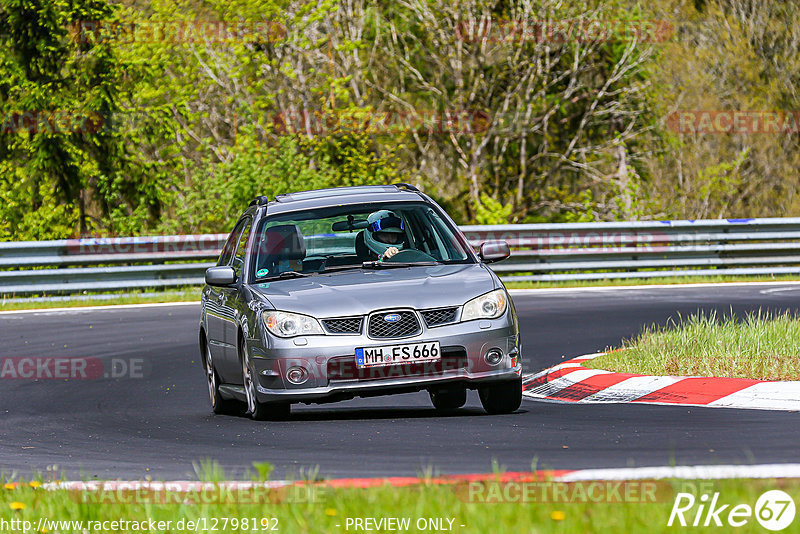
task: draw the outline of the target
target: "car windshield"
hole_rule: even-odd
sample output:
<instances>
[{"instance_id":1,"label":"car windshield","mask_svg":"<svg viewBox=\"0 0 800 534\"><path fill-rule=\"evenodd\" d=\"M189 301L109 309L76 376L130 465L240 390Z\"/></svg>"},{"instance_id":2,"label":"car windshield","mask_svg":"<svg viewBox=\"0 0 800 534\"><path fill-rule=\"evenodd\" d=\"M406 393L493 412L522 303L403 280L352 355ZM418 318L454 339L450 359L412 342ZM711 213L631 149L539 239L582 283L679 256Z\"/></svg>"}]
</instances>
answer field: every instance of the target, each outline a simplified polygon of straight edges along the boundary
<instances>
[{"instance_id":1,"label":"car windshield","mask_svg":"<svg viewBox=\"0 0 800 534\"><path fill-rule=\"evenodd\" d=\"M469 263L474 261L456 237L452 228L430 205L423 203L372 203L328 207L269 216L261 221L253 245L253 280L280 277L290 277L363 267L366 262L377 262L388 248L395 247L399 251L379 265L390 267L396 265L442 263L446 264Z\"/></svg>"}]
</instances>

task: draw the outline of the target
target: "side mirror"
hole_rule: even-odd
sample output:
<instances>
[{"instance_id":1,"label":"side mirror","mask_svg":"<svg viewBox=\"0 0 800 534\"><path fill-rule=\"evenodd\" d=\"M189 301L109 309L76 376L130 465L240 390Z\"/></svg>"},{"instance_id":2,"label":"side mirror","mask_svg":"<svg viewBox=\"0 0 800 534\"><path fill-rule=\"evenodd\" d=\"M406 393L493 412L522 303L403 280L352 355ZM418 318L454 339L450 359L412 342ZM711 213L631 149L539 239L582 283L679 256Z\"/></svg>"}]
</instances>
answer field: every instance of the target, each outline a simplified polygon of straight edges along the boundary
<instances>
[{"instance_id":1,"label":"side mirror","mask_svg":"<svg viewBox=\"0 0 800 534\"><path fill-rule=\"evenodd\" d=\"M503 260L510 256L510 250L508 244L504 241L489 241L481 244L479 254L482 261L486 263L491 263Z\"/></svg>"},{"instance_id":2,"label":"side mirror","mask_svg":"<svg viewBox=\"0 0 800 534\"><path fill-rule=\"evenodd\" d=\"M205 276L205 280L208 285L222 287L229 286L235 282L236 278L235 272L233 268L228 266L215 266L206 270Z\"/></svg>"}]
</instances>

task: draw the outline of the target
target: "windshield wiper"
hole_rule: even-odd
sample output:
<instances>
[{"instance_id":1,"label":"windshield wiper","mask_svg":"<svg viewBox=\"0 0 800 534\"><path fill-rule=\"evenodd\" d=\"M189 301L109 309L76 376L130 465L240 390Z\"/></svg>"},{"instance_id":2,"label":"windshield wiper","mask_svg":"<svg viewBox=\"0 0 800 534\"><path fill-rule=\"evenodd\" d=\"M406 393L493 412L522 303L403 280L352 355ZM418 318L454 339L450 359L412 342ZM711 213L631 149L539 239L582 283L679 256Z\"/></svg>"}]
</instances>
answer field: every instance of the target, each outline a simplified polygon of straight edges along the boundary
<instances>
[{"instance_id":1,"label":"windshield wiper","mask_svg":"<svg viewBox=\"0 0 800 534\"><path fill-rule=\"evenodd\" d=\"M319 271L318 275L319 274L323 274L332 272L336 272L350 270L363 269L362 265L358 265L345 265L339 266L327 267L323 270Z\"/></svg>"},{"instance_id":2,"label":"windshield wiper","mask_svg":"<svg viewBox=\"0 0 800 534\"><path fill-rule=\"evenodd\" d=\"M279 274L277 278L292 278L305 277L309 276L309 274L296 271L286 271Z\"/></svg>"},{"instance_id":3,"label":"windshield wiper","mask_svg":"<svg viewBox=\"0 0 800 534\"><path fill-rule=\"evenodd\" d=\"M369 269L398 268L404 267L425 266L433 266L438 264L434 261L408 262L388 262L372 261L362 262L362 268Z\"/></svg>"},{"instance_id":4,"label":"windshield wiper","mask_svg":"<svg viewBox=\"0 0 800 534\"><path fill-rule=\"evenodd\" d=\"M265 277L260 277L256 278L257 282L268 280L285 279L290 279L310 276L311 274L294 271L286 271L276 275Z\"/></svg>"}]
</instances>

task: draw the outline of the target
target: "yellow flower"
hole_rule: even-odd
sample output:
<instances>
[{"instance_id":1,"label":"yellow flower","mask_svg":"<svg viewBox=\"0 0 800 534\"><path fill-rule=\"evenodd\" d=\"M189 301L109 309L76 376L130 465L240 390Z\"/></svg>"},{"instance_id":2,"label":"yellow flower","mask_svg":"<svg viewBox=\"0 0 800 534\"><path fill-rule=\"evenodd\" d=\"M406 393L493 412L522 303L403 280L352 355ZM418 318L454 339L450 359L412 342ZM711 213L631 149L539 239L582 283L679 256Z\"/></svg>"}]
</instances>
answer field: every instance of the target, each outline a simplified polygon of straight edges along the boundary
<instances>
[{"instance_id":1,"label":"yellow flower","mask_svg":"<svg viewBox=\"0 0 800 534\"><path fill-rule=\"evenodd\" d=\"M3 485L6 490L13 490L16 488L16 484L14 483L7 483Z\"/></svg>"},{"instance_id":2,"label":"yellow flower","mask_svg":"<svg viewBox=\"0 0 800 534\"><path fill-rule=\"evenodd\" d=\"M334 516L338 515L338 514L337 510L331 508L327 508L325 511L325 514L329 516Z\"/></svg>"},{"instance_id":3,"label":"yellow flower","mask_svg":"<svg viewBox=\"0 0 800 534\"><path fill-rule=\"evenodd\" d=\"M36 481L30 481L29 484L30 487L35 489L40 487L40 482Z\"/></svg>"},{"instance_id":4,"label":"yellow flower","mask_svg":"<svg viewBox=\"0 0 800 534\"><path fill-rule=\"evenodd\" d=\"M552 511L550 515L551 519L557 521L561 521L565 519L565 514L563 511L555 510L556 511Z\"/></svg>"},{"instance_id":5,"label":"yellow flower","mask_svg":"<svg viewBox=\"0 0 800 534\"><path fill-rule=\"evenodd\" d=\"M24 510L26 507L25 503L18 502L13 502L9 504L9 505L12 510L17 510L15 511Z\"/></svg>"}]
</instances>

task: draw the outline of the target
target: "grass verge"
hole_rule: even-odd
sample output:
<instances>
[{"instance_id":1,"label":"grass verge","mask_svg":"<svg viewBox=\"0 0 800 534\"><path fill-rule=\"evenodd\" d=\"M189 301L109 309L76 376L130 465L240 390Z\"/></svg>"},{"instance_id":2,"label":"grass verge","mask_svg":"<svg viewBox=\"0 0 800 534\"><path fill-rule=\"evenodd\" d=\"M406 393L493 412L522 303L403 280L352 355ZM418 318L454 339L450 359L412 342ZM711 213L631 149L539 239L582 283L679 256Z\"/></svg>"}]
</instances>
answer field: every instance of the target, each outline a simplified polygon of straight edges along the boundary
<instances>
[{"instance_id":1,"label":"grass verge","mask_svg":"<svg viewBox=\"0 0 800 534\"><path fill-rule=\"evenodd\" d=\"M27 298L7 298L0 299L0 311L7 311L33 309L40 309L95 306L152 303L181 302L200 302L201 287L188 287L158 291L133 291L119 294L109 293L91 293L66 296L37 297Z\"/></svg>"},{"instance_id":2,"label":"grass verge","mask_svg":"<svg viewBox=\"0 0 800 534\"><path fill-rule=\"evenodd\" d=\"M587 361L583 366L619 372L652 375L679 375L746 378L769 380L800 380L800 316L794 313L770 314L748 314L743 320L727 316L719 318L714 312L694 314L664 327L652 326L645 328L639 336L622 344L627 350L615 352Z\"/></svg>"},{"instance_id":3,"label":"grass verge","mask_svg":"<svg viewBox=\"0 0 800 534\"><path fill-rule=\"evenodd\" d=\"M491 532L526 533L646 532L651 533L674 532L677 526L667 527L678 493L690 493L695 499L695 505L682 515L693 532L721 532L711 519L709 528L702 528L707 508L700 515L700 528L691 528L704 494L711 498L718 492L717 506L729 505L719 519L728 529L728 514L735 505L748 505L752 511L749 517L739 517L744 523L738 532L764 532L755 516L758 499L765 491L781 489L796 501L800 496L800 479L738 479L707 481L664 480L660 481L559 483L550 481L528 482L466 482L454 485L423 485L398 488L384 486L366 489L338 488L312 486L295 493L282 490L263 491L258 499L243 499L239 492L209 491L170 503L141 492L80 493L63 490L49 491L23 483L0 490L0 526L12 520L27 521L37 533L40 519L48 519L47 532L137 532L130 524L114 526L110 521L171 521L170 526L155 531L189 532L214 530L224 532L285 532L326 533L364 531L364 521L369 518L377 522L389 518L408 521L408 528L378 528L374 522L369 530L418 532L445 531L482 534ZM51 521L80 521L81 525L56 525ZM357 528L355 520L361 520L362 528Z\"/></svg>"},{"instance_id":4,"label":"grass verge","mask_svg":"<svg viewBox=\"0 0 800 534\"><path fill-rule=\"evenodd\" d=\"M506 287L510 289L528 289L535 288L542 289L546 288L587 287L645 286L652 285L675 285L709 283L737 283L768 282L795 282L800 281L798 276L787 275L785 276L686 276L639 279L634 278L624 279L581 280L571 281L541 282L505 282Z\"/></svg>"}]
</instances>

